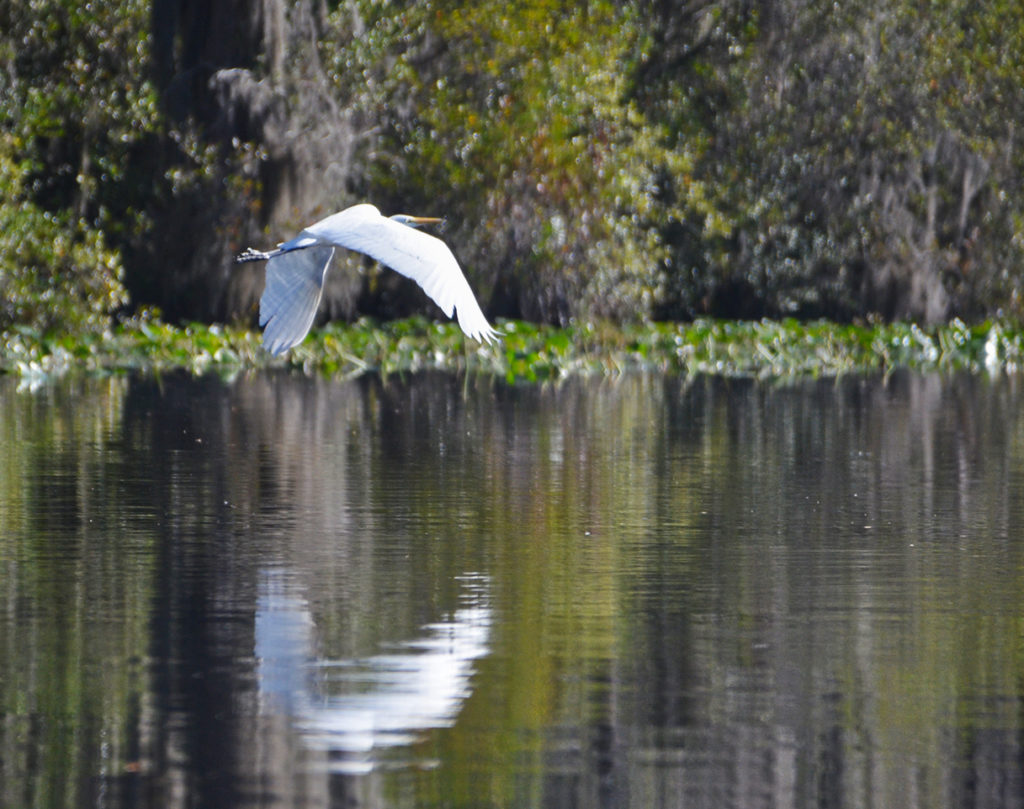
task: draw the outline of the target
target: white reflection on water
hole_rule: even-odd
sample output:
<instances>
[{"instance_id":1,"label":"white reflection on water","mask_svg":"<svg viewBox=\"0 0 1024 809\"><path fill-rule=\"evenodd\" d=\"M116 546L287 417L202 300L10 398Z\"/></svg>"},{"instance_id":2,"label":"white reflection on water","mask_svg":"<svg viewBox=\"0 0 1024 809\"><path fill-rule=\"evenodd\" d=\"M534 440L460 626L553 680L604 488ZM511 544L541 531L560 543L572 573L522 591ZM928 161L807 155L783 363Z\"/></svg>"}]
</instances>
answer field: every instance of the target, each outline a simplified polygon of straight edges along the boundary
<instances>
[{"instance_id":1,"label":"white reflection on water","mask_svg":"<svg viewBox=\"0 0 1024 809\"><path fill-rule=\"evenodd\" d=\"M452 726L469 694L476 660L488 654L492 614L487 576L473 573L458 577L462 586L461 605L449 619L423 626L423 636L394 644L395 651L367 657L333 660L316 657L313 620L307 601L289 590L286 571L276 568L265 570L261 577L255 624L255 651L261 712L286 715L302 733L305 745L330 754L332 770L351 773L369 772L378 763L373 751L415 742L428 730Z\"/></svg>"}]
</instances>

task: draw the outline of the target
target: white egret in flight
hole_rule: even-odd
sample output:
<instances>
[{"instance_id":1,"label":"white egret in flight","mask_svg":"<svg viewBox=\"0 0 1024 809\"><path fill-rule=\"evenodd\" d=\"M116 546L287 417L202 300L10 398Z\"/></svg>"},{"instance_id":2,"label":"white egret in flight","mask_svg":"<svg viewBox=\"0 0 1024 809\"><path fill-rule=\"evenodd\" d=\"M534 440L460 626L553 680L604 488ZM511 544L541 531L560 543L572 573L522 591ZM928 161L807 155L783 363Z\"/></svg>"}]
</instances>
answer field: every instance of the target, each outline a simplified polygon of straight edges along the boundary
<instances>
[{"instance_id":1,"label":"white egret in flight","mask_svg":"<svg viewBox=\"0 0 1024 809\"><path fill-rule=\"evenodd\" d=\"M259 323L264 329L263 346L275 356L300 343L310 330L322 293L325 276L337 246L364 253L416 282L449 318L455 312L461 329L471 338L488 343L499 336L487 321L452 252L444 242L415 228L420 225L442 221L436 218L399 215L386 218L372 204L357 204L311 225L294 238L280 244L274 251L262 252L249 248L236 258L237 263L268 259L265 289L260 301Z\"/></svg>"}]
</instances>

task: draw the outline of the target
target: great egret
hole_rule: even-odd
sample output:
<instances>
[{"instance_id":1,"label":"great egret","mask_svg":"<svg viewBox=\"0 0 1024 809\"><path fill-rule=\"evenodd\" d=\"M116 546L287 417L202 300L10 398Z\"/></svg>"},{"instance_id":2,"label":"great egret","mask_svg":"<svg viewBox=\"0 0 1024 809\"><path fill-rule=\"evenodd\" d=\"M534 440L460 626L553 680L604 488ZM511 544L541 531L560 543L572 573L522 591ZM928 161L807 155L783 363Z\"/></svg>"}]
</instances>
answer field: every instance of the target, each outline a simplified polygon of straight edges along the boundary
<instances>
[{"instance_id":1,"label":"great egret","mask_svg":"<svg viewBox=\"0 0 1024 809\"><path fill-rule=\"evenodd\" d=\"M311 225L294 238L280 244L274 251L262 252L249 248L236 258L237 263L267 259L265 290L260 301L259 325L265 327L263 345L272 354L280 354L301 342L309 332L321 297L325 276L337 246L364 253L416 282L449 318L455 310L461 329L470 337L487 344L499 336L487 321L453 254L443 241L416 229L419 225L440 222L436 218L399 215L385 218L374 205L357 204Z\"/></svg>"}]
</instances>

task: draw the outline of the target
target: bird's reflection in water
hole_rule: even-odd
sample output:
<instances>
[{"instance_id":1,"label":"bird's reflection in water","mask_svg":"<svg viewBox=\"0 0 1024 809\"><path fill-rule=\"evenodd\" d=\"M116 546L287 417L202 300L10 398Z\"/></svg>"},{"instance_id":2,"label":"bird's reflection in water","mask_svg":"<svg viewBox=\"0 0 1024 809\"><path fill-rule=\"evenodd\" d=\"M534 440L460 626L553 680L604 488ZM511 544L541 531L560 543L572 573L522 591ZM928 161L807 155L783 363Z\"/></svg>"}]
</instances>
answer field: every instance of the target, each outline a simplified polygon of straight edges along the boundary
<instances>
[{"instance_id":1,"label":"bird's reflection in water","mask_svg":"<svg viewBox=\"0 0 1024 809\"><path fill-rule=\"evenodd\" d=\"M420 637L395 643L389 652L361 658L330 660L315 655L314 624L307 602L290 590L286 571L271 568L261 578L255 630L255 650L262 712L286 715L303 736L304 743L327 754L333 770L354 773L371 771L379 762L376 752L417 741L428 730L451 726L470 692L475 660L487 655L492 618L487 577L479 574L461 575L461 603L449 619L424 626Z\"/></svg>"}]
</instances>

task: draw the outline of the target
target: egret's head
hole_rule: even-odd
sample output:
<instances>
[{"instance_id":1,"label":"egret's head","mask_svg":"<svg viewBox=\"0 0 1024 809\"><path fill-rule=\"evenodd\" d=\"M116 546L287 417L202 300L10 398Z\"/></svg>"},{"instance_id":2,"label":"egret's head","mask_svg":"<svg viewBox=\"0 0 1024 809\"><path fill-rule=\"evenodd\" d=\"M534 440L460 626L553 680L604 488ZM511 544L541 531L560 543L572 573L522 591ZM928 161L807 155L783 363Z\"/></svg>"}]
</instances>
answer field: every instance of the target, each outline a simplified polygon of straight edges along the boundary
<instances>
[{"instance_id":1,"label":"egret's head","mask_svg":"<svg viewBox=\"0 0 1024 809\"><path fill-rule=\"evenodd\" d=\"M397 214L390 217L393 220L411 227L416 228L428 224L437 224L443 221L441 218L413 216L404 214Z\"/></svg>"}]
</instances>

